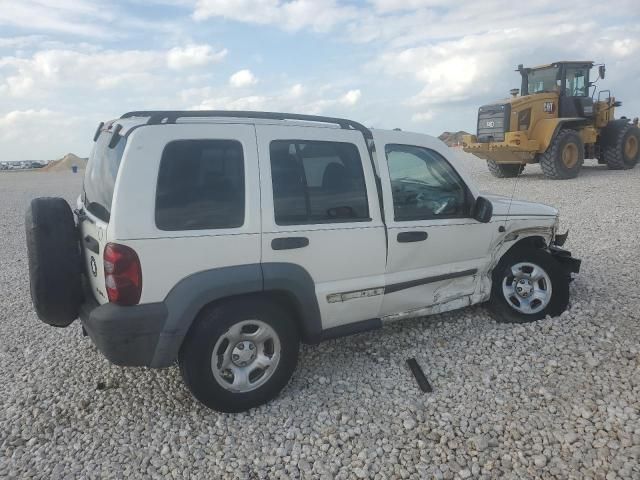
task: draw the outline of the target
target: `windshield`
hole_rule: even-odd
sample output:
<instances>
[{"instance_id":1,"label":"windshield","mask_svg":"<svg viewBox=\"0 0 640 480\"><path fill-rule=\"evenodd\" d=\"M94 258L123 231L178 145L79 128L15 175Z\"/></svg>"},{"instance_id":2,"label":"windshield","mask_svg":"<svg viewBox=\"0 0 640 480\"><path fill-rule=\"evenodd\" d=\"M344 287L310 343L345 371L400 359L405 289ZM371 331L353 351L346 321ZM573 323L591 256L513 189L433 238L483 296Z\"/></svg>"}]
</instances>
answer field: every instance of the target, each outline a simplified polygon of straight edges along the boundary
<instances>
[{"instance_id":1,"label":"windshield","mask_svg":"<svg viewBox=\"0 0 640 480\"><path fill-rule=\"evenodd\" d=\"M551 67L542 69L533 70L528 73L528 90L529 94L544 92L552 92L559 91L560 86L559 67Z\"/></svg>"},{"instance_id":2,"label":"windshield","mask_svg":"<svg viewBox=\"0 0 640 480\"><path fill-rule=\"evenodd\" d=\"M122 137L114 148L109 148L108 144L112 137L111 132L102 132L94 146L87 165L84 180L84 205L89 211L103 221L108 222L110 215L115 182L126 143L126 138Z\"/></svg>"}]
</instances>

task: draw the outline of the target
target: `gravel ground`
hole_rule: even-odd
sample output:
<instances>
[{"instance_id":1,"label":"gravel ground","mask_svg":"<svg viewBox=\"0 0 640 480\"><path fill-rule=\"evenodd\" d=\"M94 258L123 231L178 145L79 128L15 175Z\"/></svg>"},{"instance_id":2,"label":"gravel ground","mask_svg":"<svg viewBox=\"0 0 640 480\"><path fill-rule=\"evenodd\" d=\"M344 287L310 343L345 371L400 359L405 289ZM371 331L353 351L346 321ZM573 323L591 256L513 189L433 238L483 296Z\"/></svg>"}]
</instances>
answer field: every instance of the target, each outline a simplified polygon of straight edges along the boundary
<instances>
[{"instance_id":1,"label":"gravel ground","mask_svg":"<svg viewBox=\"0 0 640 480\"><path fill-rule=\"evenodd\" d=\"M578 179L561 182L545 180L538 167L529 167L517 183L516 196L556 205L571 231L567 245L583 262L583 271L572 285L572 306L562 317L524 326L496 324L481 306L388 326L384 330L303 348L297 372L279 398L267 405L240 415L217 414L195 403L181 381L178 370L124 369L110 365L81 334L79 324L60 330L39 323L30 304L22 214L34 196L62 195L72 200L81 186L79 174L0 173L0 430L0 477L87 478L161 477L166 478L603 478L640 478L640 297L638 265L640 169L614 173L590 162ZM510 195L514 181L493 179L479 161L468 163L483 189ZM415 356L434 387L434 393L422 394L404 362Z\"/></svg>"}]
</instances>

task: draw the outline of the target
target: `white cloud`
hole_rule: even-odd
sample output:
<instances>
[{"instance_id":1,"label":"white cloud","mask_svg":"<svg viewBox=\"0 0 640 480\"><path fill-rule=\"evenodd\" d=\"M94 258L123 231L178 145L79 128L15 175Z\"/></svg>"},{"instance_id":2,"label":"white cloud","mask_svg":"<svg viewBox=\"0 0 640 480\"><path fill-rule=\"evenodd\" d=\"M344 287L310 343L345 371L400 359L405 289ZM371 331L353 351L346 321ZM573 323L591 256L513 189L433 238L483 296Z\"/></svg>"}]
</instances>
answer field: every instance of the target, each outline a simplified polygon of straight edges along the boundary
<instances>
[{"instance_id":1,"label":"white cloud","mask_svg":"<svg viewBox=\"0 0 640 480\"><path fill-rule=\"evenodd\" d=\"M28 109L12 111L0 116L0 142L3 146L1 161L30 160L49 160L60 157L64 154L73 151L85 156L91 144L91 131L96 125L89 125L80 118L59 112L55 112L48 109ZM52 143L52 132L58 132L65 131L65 144Z\"/></svg>"},{"instance_id":2,"label":"white cloud","mask_svg":"<svg viewBox=\"0 0 640 480\"><path fill-rule=\"evenodd\" d=\"M254 85L259 81L251 71L247 69L243 69L233 74L229 79L229 83L232 87L237 88L242 88Z\"/></svg>"},{"instance_id":3,"label":"white cloud","mask_svg":"<svg viewBox=\"0 0 640 480\"><path fill-rule=\"evenodd\" d=\"M350 6L342 6L335 0L326 0L322 1L310 0L198 0L193 15L195 19L200 21L215 17L221 17L237 21L258 24L270 24L286 30L295 31L308 27L319 32L327 31L337 24L345 22L357 16L359 10Z\"/></svg>"},{"instance_id":4,"label":"white cloud","mask_svg":"<svg viewBox=\"0 0 640 480\"><path fill-rule=\"evenodd\" d=\"M199 45L193 44L182 47L175 47L169 50L167 54L167 64L171 69L180 70L193 67L199 67L210 64L220 62L227 56L228 52L226 49L216 51L209 45Z\"/></svg>"},{"instance_id":5,"label":"white cloud","mask_svg":"<svg viewBox=\"0 0 640 480\"><path fill-rule=\"evenodd\" d=\"M225 94L217 89L209 87L182 90L180 94L182 100L192 102L189 108L200 110L204 109L253 110L264 110L314 114L320 114L329 112L333 115L350 112L352 107L357 103L361 96L360 90L352 90L341 94L335 87L327 85L314 88L308 88L299 83L284 89L267 93L244 96L238 96L229 91Z\"/></svg>"},{"instance_id":6,"label":"white cloud","mask_svg":"<svg viewBox=\"0 0 640 480\"><path fill-rule=\"evenodd\" d=\"M425 111L413 114L411 118L413 122L419 123L422 122L427 122L433 119L434 115L434 112L430 110L426 110L428 111Z\"/></svg>"},{"instance_id":7,"label":"white cloud","mask_svg":"<svg viewBox=\"0 0 640 480\"><path fill-rule=\"evenodd\" d=\"M349 106L353 106L358 103L361 97L361 90L356 89L349 91L340 98L340 102L344 105Z\"/></svg>"},{"instance_id":8,"label":"white cloud","mask_svg":"<svg viewBox=\"0 0 640 480\"><path fill-rule=\"evenodd\" d=\"M57 89L75 88L102 89L111 89L126 85L145 90L155 76L166 74L168 68L180 70L220 61L226 54L226 50L216 51L208 45L189 45L185 47L176 47L169 50L132 50L54 49L37 51L30 57L18 57L14 56L0 57L0 69L6 72L4 82L0 76L0 86L10 97L44 96L55 94Z\"/></svg>"},{"instance_id":9,"label":"white cloud","mask_svg":"<svg viewBox=\"0 0 640 480\"><path fill-rule=\"evenodd\" d=\"M2 0L0 4L0 25L7 25L13 27L29 29L29 31L40 30L95 37L106 37L107 31L104 27L105 21L113 17L113 13L109 13L109 9L104 9L98 4L82 0L22 0L18 1Z\"/></svg>"},{"instance_id":10,"label":"white cloud","mask_svg":"<svg viewBox=\"0 0 640 480\"><path fill-rule=\"evenodd\" d=\"M162 65L162 56L160 52L135 50L91 52L68 50L46 50L37 52L31 58L13 57L0 57L0 67L12 69L13 73L6 78L6 85L11 96L22 97L33 94L46 95L53 88L65 88L76 86L107 88L120 84L127 79L135 79L148 78L148 72Z\"/></svg>"}]
</instances>

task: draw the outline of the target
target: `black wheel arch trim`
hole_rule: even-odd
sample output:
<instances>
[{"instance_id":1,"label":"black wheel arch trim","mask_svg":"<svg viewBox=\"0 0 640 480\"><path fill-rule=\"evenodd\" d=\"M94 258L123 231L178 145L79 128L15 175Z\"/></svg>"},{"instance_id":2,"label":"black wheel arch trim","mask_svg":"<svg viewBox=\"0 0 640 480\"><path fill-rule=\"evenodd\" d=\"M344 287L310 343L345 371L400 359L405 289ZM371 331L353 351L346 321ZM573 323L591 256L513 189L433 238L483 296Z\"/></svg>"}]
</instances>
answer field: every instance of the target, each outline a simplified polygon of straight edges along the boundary
<instances>
[{"instance_id":1,"label":"black wheel arch trim","mask_svg":"<svg viewBox=\"0 0 640 480\"><path fill-rule=\"evenodd\" d=\"M285 263L258 263L236 266L217 268L196 273L184 278L175 285L164 300L167 310L167 316L150 367L169 367L175 360L185 337L198 314L205 306L219 300L243 295L273 292L285 295L295 309L295 314L298 321L302 340L306 343L318 343L321 339L322 328L320 311L315 292L315 283L307 270L297 264Z\"/></svg>"},{"instance_id":2,"label":"black wheel arch trim","mask_svg":"<svg viewBox=\"0 0 640 480\"><path fill-rule=\"evenodd\" d=\"M551 149L556 138L561 130L567 127L572 130L574 126L575 127L579 128L589 125L588 119L583 118L579 117L571 117L569 118L559 119L559 121L555 128L552 136L548 146L545 152ZM575 133L578 133L577 129Z\"/></svg>"},{"instance_id":3,"label":"black wheel arch trim","mask_svg":"<svg viewBox=\"0 0 640 480\"><path fill-rule=\"evenodd\" d=\"M549 252L553 257L562 267L569 276L573 273L577 274L580 272L581 264L581 260L573 257L571 252L556 245L552 245L547 248Z\"/></svg>"}]
</instances>

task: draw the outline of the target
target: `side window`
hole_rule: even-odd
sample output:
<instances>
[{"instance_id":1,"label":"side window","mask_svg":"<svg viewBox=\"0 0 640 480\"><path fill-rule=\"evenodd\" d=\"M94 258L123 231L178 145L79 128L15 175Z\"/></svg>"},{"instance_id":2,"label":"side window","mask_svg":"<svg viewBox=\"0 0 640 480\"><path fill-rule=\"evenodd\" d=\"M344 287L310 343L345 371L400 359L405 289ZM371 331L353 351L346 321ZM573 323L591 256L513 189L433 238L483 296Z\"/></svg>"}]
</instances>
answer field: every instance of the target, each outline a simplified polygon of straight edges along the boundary
<instances>
[{"instance_id":1,"label":"side window","mask_svg":"<svg viewBox=\"0 0 640 480\"><path fill-rule=\"evenodd\" d=\"M155 219L158 229L169 231L230 228L239 227L244 223L245 205L244 162L242 146L238 141L228 140L181 140L171 142L165 147L161 159L157 186Z\"/></svg>"},{"instance_id":2,"label":"side window","mask_svg":"<svg viewBox=\"0 0 640 480\"><path fill-rule=\"evenodd\" d=\"M394 216L396 221L402 221L458 217L467 216L469 212L467 187L454 169L441 155L434 151L426 148L415 146L389 144L385 147L394 205Z\"/></svg>"},{"instance_id":3,"label":"side window","mask_svg":"<svg viewBox=\"0 0 640 480\"><path fill-rule=\"evenodd\" d=\"M275 216L276 224L281 225L325 223L359 221L369 221L369 214L365 183L361 160L357 147L353 144L336 142L295 140L277 140L270 143L270 155Z\"/></svg>"},{"instance_id":4,"label":"side window","mask_svg":"<svg viewBox=\"0 0 640 480\"><path fill-rule=\"evenodd\" d=\"M587 79L588 71L584 68L567 68L566 81L566 96L588 96Z\"/></svg>"}]
</instances>

